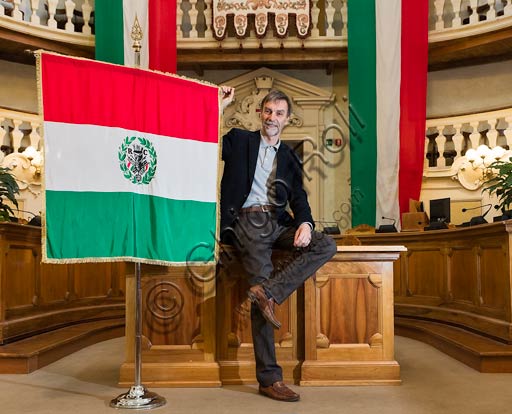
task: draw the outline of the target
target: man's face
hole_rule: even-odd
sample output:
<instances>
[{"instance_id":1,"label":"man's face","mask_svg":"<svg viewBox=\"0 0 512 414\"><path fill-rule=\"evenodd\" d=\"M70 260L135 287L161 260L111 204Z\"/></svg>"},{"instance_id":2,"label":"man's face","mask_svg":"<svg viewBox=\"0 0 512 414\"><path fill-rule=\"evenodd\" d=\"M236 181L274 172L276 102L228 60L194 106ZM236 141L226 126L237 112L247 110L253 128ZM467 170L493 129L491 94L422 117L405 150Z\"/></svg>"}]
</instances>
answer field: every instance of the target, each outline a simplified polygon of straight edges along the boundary
<instances>
[{"instance_id":1,"label":"man's face","mask_svg":"<svg viewBox=\"0 0 512 414\"><path fill-rule=\"evenodd\" d=\"M266 102L261 112L262 126L262 134L269 139L279 138L281 133L281 132L287 123L289 118L288 113L288 103L284 100L278 100Z\"/></svg>"}]
</instances>

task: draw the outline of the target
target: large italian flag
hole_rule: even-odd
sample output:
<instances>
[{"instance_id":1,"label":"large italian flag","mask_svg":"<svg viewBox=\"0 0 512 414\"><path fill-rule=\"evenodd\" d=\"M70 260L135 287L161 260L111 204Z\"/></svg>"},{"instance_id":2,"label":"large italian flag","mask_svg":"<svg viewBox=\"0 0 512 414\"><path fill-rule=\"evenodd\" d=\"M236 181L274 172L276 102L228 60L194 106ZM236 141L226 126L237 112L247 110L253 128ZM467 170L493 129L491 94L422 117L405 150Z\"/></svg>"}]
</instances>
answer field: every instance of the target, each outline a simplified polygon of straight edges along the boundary
<instances>
[{"instance_id":1,"label":"large italian flag","mask_svg":"<svg viewBox=\"0 0 512 414\"><path fill-rule=\"evenodd\" d=\"M428 0L355 0L348 3L348 46L351 149L352 224L391 224L384 217L400 220L400 213L408 211L409 199L418 199L420 194L423 166L425 131L427 70L428 62Z\"/></svg>"},{"instance_id":2,"label":"large italian flag","mask_svg":"<svg viewBox=\"0 0 512 414\"><path fill-rule=\"evenodd\" d=\"M213 262L217 223L217 194L219 147L219 106L218 87L159 73L99 62L43 53L38 60L40 92L44 122L45 167L44 262L84 262L129 260L149 263L176 264Z\"/></svg>"},{"instance_id":3,"label":"large italian flag","mask_svg":"<svg viewBox=\"0 0 512 414\"><path fill-rule=\"evenodd\" d=\"M96 59L128 66L135 66L135 61L132 34L136 17L142 33L141 47L141 67L166 72L176 73L176 0L100 0L95 3L95 27Z\"/></svg>"}]
</instances>

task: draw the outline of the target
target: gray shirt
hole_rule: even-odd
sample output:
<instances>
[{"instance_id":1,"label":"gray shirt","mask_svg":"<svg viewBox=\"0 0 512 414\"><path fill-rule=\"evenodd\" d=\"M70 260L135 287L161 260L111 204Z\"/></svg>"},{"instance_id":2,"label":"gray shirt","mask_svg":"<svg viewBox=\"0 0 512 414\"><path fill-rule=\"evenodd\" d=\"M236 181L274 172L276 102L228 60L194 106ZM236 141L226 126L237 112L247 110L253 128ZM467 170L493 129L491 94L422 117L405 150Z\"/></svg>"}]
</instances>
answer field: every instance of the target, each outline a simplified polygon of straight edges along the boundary
<instances>
[{"instance_id":1,"label":"gray shirt","mask_svg":"<svg viewBox=\"0 0 512 414\"><path fill-rule=\"evenodd\" d=\"M243 208L254 206L272 204L271 200L272 196L273 182L275 178L276 165L277 165L276 155L280 145L280 140L273 146L269 145L261 136L255 173L253 181L249 195L242 207Z\"/></svg>"}]
</instances>

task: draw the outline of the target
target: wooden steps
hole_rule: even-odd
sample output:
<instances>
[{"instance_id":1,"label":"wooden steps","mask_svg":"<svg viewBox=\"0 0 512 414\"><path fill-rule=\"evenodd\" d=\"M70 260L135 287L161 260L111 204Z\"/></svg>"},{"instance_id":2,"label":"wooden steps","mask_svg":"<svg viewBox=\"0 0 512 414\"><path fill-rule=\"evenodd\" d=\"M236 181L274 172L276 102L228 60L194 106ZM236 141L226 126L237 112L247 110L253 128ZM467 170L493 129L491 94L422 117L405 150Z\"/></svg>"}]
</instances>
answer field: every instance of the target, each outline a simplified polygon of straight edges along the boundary
<instances>
[{"instance_id":1,"label":"wooden steps","mask_svg":"<svg viewBox=\"0 0 512 414\"><path fill-rule=\"evenodd\" d=\"M57 360L92 344L124 335L125 318L117 318L83 323L72 325L0 346L0 374L26 374L32 372Z\"/></svg>"},{"instance_id":2,"label":"wooden steps","mask_svg":"<svg viewBox=\"0 0 512 414\"><path fill-rule=\"evenodd\" d=\"M428 321L409 318L395 317L395 332L397 335L409 337L429 344L452 357L481 372L486 373L512 373L512 346L472 332L450 325Z\"/></svg>"}]
</instances>

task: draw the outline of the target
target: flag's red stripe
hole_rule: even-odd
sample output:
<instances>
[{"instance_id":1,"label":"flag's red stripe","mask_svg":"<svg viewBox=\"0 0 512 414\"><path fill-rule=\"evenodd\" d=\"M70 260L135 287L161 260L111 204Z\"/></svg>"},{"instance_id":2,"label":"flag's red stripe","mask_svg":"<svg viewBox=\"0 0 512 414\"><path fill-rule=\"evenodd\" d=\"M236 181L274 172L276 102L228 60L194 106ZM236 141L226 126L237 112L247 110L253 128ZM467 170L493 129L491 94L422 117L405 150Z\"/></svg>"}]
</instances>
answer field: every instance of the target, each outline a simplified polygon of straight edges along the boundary
<instances>
[{"instance_id":1,"label":"flag's red stripe","mask_svg":"<svg viewBox=\"0 0 512 414\"><path fill-rule=\"evenodd\" d=\"M428 1L406 1L402 0L401 66L400 121L400 160L399 183L399 203L401 212L408 212L409 199L418 200L420 196L423 166L426 113L426 99L428 60Z\"/></svg>"},{"instance_id":2,"label":"flag's red stripe","mask_svg":"<svg viewBox=\"0 0 512 414\"><path fill-rule=\"evenodd\" d=\"M149 68L155 70L166 72L176 73L177 56L176 45L176 10L177 8L175 0L149 0L148 5L149 27Z\"/></svg>"},{"instance_id":3,"label":"flag's red stripe","mask_svg":"<svg viewBox=\"0 0 512 414\"><path fill-rule=\"evenodd\" d=\"M48 54L43 54L41 59L44 120L48 121L116 127L162 135L207 142L218 142L218 88L174 77L101 62L72 58Z\"/></svg>"}]
</instances>

